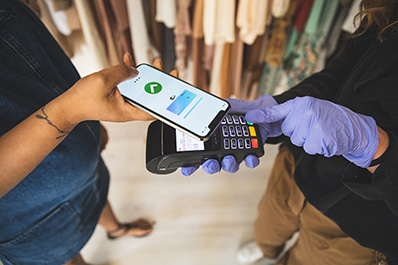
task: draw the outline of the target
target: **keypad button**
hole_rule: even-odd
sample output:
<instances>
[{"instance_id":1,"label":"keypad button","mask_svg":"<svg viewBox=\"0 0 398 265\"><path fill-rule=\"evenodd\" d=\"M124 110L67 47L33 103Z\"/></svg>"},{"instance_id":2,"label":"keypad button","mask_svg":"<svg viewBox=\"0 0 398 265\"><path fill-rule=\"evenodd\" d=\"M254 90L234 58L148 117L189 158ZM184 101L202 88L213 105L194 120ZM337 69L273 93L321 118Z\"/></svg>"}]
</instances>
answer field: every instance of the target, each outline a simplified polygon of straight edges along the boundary
<instances>
[{"instance_id":1,"label":"keypad button","mask_svg":"<svg viewBox=\"0 0 398 265\"><path fill-rule=\"evenodd\" d=\"M230 149L230 140L228 139L224 139L224 149Z\"/></svg>"},{"instance_id":2,"label":"keypad button","mask_svg":"<svg viewBox=\"0 0 398 265\"><path fill-rule=\"evenodd\" d=\"M244 116L239 116L240 125L241 124L243 125L246 124L246 122Z\"/></svg>"},{"instance_id":3,"label":"keypad button","mask_svg":"<svg viewBox=\"0 0 398 265\"><path fill-rule=\"evenodd\" d=\"M253 149L254 148L258 148L258 140L254 138L252 139L251 140Z\"/></svg>"},{"instance_id":4,"label":"keypad button","mask_svg":"<svg viewBox=\"0 0 398 265\"><path fill-rule=\"evenodd\" d=\"M213 141L212 142L212 147L214 150L218 150L219 148L219 141L215 141L217 140Z\"/></svg>"},{"instance_id":5,"label":"keypad button","mask_svg":"<svg viewBox=\"0 0 398 265\"><path fill-rule=\"evenodd\" d=\"M244 149L244 140L241 138L239 138L238 141L238 148L240 149Z\"/></svg>"},{"instance_id":6,"label":"keypad button","mask_svg":"<svg viewBox=\"0 0 398 265\"><path fill-rule=\"evenodd\" d=\"M235 131L236 129L236 134L239 138L240 137L243 135L241 126L236 126Z\"/></svg>"},{"instance_id":7,"label":"keypad button","mask_svg":"<svg viewBox=\"0 0 398 265\"><path fill-rule=\"evenodd\" d=\"M223 127L222 125L222 133L224 137L228 137L229 135L228 128L225 124Z\"/></svg>"},{"instance_id":8,"label":"keypad button","mask_svg":"<svg viewBox=\"0 0 398 265\"><path fill-rule=\"evenodd\" d=\"M233 149L237 149L237 141L234 137L232 140L231 138L231 148Z\"/></svg>"},{"instance_id":9,"label":"keypad button","mask_svg":"<svg viewBox=\"0 0 398 265\"><path fill-rule=\"evenodd\" d=\"M248 149L252 148L251 147L251 142L249 138L245 138L244 140L245 144L245 148Z\"/></svg>"},{"instance_id":10,"label":"keypad button","mask_svg":"<svg viewBox=\"0 0 398 265\"><path fill-rule=\"evenodd\" d=\"M233 124L232 117L229 115L227 115L226 118L227 124Z\"/></svg>"},{"instance_id":11,"label":"keypad button","mask_svg":"<svg viewBox=\"0 0 398 265\"><path fill-rule=\"evenodd\" d=\"M226 124L226 121L224 117L221 122L221 124Z\"/></svg>"},{"instance_id":12,"label":"keypad button","mask_svg":"<svg viewBox=\"0 0 398 265\"><path fill-rule=\"evenodd\" d=\"M247 137L249 136L249 130L247 126L242 126L243 134L246 138Z\"/></svg>"},{"instance_id":13,"label":"keypad button","mask_svg":"<svg viewBox=\"0 0 398 265\"><path fill-rule=\"evenodd\" d=\"M252 126L249 127L250 135L250 136L255 137L256 136L256 132L254 127Z\"/></svg>"},{"instance_id":14,"label":"keypad button","mask_svg":"<svg viewBox=\"0 0 398 265\"><path fill-rule=\"evenodd\" d=\"M234 124L239 124L239 119L237 115L232 115L232 117Z\"/></svg>"},{"instance_id":15,"label":"keypad button","mask_svg":"<svg viewBox=\"0 0 398 265\"><path fill-rule=\"evenodd\" d=\"M235 127L233 126L229 126L229 133L231 137L235 137L236 133L235 132Z\"/></svg>"}]
</instances>

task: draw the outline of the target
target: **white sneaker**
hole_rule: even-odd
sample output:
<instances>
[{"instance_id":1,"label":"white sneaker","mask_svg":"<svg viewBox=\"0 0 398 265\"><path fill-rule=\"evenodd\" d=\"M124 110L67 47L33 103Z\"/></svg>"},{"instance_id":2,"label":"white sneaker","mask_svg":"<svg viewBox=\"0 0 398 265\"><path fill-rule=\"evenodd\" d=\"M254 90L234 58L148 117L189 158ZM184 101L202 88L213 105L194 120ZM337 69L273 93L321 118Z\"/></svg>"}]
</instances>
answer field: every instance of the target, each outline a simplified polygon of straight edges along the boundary
<instances>
[{"instance_id":1,"label":"white sneaker","mask_svg":"<svg viewBox=\"0 0 398 265\"><path fill-rule=\"evenodd\" d=\"M250 241L241 246L237 254L236 258L238 263L242 265L247 265L254 264L260 261L262 261L261 265L262 264L267 265L272 265L277 261L274 259L269 259L264 257L262 251L259 247L254 241Z\"/></svg>"}]
</instances>

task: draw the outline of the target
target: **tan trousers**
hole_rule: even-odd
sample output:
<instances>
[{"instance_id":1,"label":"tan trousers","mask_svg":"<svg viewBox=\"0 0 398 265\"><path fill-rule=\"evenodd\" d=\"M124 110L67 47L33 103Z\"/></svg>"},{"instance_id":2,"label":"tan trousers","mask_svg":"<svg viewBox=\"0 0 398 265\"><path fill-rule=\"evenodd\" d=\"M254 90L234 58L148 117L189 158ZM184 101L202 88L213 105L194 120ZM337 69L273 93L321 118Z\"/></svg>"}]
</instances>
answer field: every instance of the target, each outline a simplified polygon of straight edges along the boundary
<instances>
[{"instance_id":1,"label":"tan trousers","mask_svg":"<svg viewBox=\"0 0 398 265\"><path fill-rule=\"evenodd\" d=\"M299 232L299 238L295 245L278 261L277 265L338 265L342 264L353 265L387 264L385 263L379 263L380 254L373 250L363 247L347 235L331 220L306 201L303 195L293 180L293 174L295 165L293 157L287 148L282 148L277 156L275 160L266 191L261 200L258 209L258 216L254 228L254 239L263 251L265 257L271 258L275 258L282 250L286 241L297 231Z\"/></svg>"}]
</instances>

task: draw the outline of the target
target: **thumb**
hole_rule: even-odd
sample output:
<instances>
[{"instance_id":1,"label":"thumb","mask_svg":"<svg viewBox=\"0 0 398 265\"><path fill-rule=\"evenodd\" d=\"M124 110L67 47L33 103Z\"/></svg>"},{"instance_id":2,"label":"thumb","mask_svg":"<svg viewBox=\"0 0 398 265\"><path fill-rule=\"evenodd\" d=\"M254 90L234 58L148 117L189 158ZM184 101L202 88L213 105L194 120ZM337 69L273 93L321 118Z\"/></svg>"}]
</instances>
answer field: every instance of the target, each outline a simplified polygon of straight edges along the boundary
<instances>
[{"instance_id":1,"label":"thumb","mask_svg":"<svg viewBox=\"0 0 398 265\"><path fill-rule=\"evenodd\" d=\"M96 75L101 78L102 79L100 79L104 86L111 88L115 87L120 83L127 80L137 76L138 72L138 70L133 67L125 66L127 65L119 64L121 65L116 65L109 68L107 68L96 73L94 74Z\"/></svg>"},{"instance_id":2,"label":"thumb","mask_svg":"<svg viewBox=\"0 0 398 265\"><path fill-rule=\"evenodd\" d=\"M249 111L246 115L245 117L248 122L255 123L270 123L279 121L285 119L291 110L293 105L293 102L294 101L290 100L286 102L275 106L262 109L258 109L253 111Z\"/></svg>"}]
</instances>

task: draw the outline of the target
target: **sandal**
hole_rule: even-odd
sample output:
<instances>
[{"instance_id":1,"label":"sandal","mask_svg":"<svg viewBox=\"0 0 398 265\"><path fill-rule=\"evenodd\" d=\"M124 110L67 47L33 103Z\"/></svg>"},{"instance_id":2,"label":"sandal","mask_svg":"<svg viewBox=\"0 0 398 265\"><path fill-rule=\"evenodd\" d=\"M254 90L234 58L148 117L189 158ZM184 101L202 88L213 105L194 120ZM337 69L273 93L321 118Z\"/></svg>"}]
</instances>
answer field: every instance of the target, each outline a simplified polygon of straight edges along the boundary
<instances>
[{"instance_id":1,"label":"sandal","mask_svg":"<svg viewBox=\"0 0 398 265\"><path fill-rule=\"evenodd\" d=\"M131 229L148 230L147 232L141 235L130 235L138 238L147 236L148 235L152 232L153 228L153 227L152 223L144 219L139 219L130 223L118 224L118 226L115 230L109 231L107 233L107 237L112 240L114 240L128 235L128 234ZM114 235L121 231L123 231L123 233L119 233L119 235Z\"/></svg>"}]
</instances>

